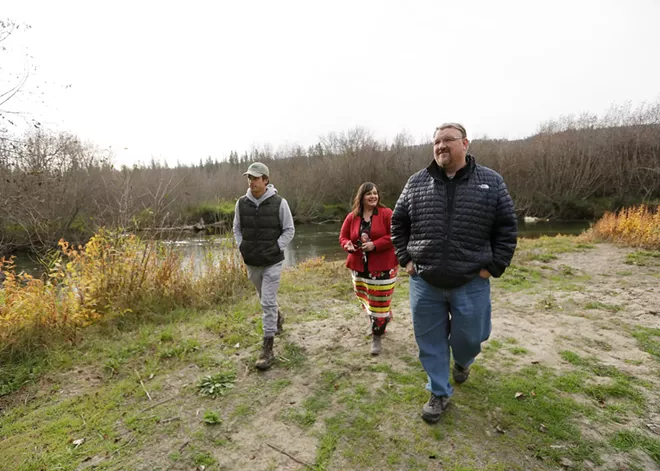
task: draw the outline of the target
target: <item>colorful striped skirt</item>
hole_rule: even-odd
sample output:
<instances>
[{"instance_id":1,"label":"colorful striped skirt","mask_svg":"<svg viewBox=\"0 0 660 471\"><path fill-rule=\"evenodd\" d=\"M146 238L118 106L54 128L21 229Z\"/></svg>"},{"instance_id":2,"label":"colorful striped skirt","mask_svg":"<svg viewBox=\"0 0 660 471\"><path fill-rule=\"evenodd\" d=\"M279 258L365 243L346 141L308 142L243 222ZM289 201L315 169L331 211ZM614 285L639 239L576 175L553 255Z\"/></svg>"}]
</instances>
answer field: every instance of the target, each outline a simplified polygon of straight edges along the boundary
<instances>
[{"instance_id":1,"label":"colorful striped skirt","mask_svg":"<svg viewBox=\"0 0 660 471\"><path fill-rule=\"evenodd\" d=\"M391 315L390 303L396 282L398 268L394 268L388 271L378 272L362 272L352 271L352 279L355 293L367 314L373 319L382 318L390 319Z\"/></svg>"}]
</instances>

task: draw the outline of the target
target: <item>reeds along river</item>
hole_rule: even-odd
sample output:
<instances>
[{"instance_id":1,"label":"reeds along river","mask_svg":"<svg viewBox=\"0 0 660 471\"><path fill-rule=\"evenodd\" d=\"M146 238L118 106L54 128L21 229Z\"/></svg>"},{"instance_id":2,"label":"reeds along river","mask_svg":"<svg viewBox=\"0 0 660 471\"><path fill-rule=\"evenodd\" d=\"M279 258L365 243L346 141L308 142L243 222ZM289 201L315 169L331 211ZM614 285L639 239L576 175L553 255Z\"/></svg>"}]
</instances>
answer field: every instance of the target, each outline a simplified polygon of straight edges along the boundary
<instances>
[{"instance_id":1,"label":"reeds along river","mask_svg":"<svg viewBox=\"0 0 660 471\"><path fill-rule=\"evenodd\" d=\"M328 260L336 260L343 259L346 254L339 245L338 238L341 222L322 224L304 224L296 226L296 234L292 243L285 251L285 266L292 266L307 259L324 256ZM544 235L553 236L559 234L578 234L590 227L591 221L558 221L527 223L521 221L519 225L519 237L537 238ZM188 259L199 260L207 254L209 249L213 251L227 251L226 244L218 244L216 236L201 237L191 236L169 241L171 246L182 252ZM18 254L17 259L17 270L25 270L32 273L40 270L38 263L25 254Z\"/></svg>"}]
</instances>

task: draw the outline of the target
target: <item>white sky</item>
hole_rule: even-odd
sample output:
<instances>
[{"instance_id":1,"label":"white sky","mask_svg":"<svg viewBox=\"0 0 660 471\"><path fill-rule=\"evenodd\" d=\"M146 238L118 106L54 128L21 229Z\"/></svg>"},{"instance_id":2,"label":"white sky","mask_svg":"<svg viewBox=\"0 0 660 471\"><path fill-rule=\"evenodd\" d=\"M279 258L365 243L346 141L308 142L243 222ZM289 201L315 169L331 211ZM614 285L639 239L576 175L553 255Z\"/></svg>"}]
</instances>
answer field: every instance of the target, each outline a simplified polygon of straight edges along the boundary
<instances>
[{"instance_id":1,"label":"white sky","mask_svg":"<svg viewBox=\"0 0 660 471\"><path fill-rule=\"evenodd\" d=\"M434 126L446 121L462 121L471 136L517 138L532 135L543 121L586 111L602 114L614 103L654 101L660 97L660 0L558 0L545 2L502 0L317 1L313 0L143 1L0 0L0 17L28 23L33 29L12 37L12 52L26 47L36 68L22 97L4 106L12 110L30 111L48 127L70 131L105 148L112 146L117 164L166 159L170 162L197 163L201 157L225 158L231 149L242 151L268 143L276 148L289 142L309 146L331 131L342 132L359 125L370 129L378 139L392 139L404 129L417 140L429 137Z\"/></svg>"}]
</instances>

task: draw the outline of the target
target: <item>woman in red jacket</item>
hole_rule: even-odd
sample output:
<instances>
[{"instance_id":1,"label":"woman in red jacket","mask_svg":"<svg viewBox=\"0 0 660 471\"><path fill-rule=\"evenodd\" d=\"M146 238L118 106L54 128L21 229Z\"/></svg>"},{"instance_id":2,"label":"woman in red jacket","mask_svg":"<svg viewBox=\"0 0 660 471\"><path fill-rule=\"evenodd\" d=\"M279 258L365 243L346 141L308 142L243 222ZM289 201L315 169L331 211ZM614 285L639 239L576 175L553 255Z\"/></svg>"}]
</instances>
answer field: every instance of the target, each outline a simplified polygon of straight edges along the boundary
<instances>
[{"instance_id":1,"label":"woman in red jacket","mask_svg":"<svg viewBox=\"0 0 660 471\"><path fill-rule=\"evenodd\" d=\"M339 237L341 246L349 253L345 264L352 272L352 278L355 292L371 320L372 330L372 340L371 355L378 355L381 351L381 339L392 316L390 305L396 281L398 263L391 240L390 231L392 211L381 203L378 189L372 182L365 182L359 188L354 200L352 210L344 220Z\"/></svg>"}]
</instances>

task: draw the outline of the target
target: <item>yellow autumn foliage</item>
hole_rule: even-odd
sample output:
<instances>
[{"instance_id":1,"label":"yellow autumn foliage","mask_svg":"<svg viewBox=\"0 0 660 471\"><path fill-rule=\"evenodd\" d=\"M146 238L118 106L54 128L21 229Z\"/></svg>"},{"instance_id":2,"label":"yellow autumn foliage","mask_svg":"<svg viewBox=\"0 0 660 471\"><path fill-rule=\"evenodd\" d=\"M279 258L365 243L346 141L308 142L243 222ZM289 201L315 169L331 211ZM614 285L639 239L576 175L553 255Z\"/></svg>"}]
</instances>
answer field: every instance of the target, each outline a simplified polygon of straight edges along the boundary
<instances>
[{"instance_id":1,"label":"yellow autumn foliage","mask_svg":"<svg viewBox=\"0 0 660 471\"><path fill-rule=\"evenodd\" d=\"M597 221L593 227L593 235L600 240L604 240L624 245L645 248L651 250L660 250L660 207L653 210L644 205L625 208L616 213L607 212L601 219Z\"/></svg>"},{"instance_id":2,"label":"yellow autumn foliage","mask_svg":"<svg viewBox=\"0 0 660 471\"><path fill-rule=\"evenodd\" d=\"M201 260L184 259L183 255L165 242L141 239L134 235L119 234L101 230L83 246L74 246L61 239L59 256L48 273L39 279L23 273L17 274L12 260L0 259L0 271L4 273L5 280L0 290L0 355L22 353L60 341L75 341L83 328L97 321L125 315L138 316L146 312L164 312L178 307L209 308L226 300L248 284L242 262L235 251L207 252Z\"/></svg>"}]
</instances>

